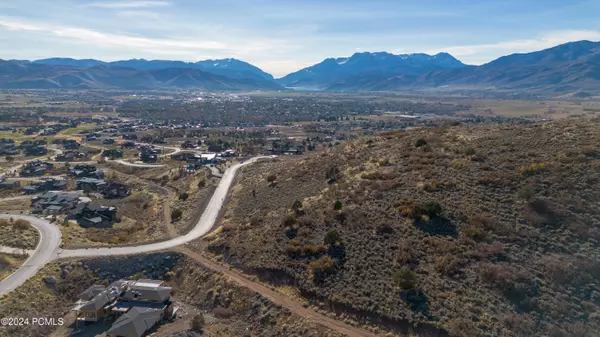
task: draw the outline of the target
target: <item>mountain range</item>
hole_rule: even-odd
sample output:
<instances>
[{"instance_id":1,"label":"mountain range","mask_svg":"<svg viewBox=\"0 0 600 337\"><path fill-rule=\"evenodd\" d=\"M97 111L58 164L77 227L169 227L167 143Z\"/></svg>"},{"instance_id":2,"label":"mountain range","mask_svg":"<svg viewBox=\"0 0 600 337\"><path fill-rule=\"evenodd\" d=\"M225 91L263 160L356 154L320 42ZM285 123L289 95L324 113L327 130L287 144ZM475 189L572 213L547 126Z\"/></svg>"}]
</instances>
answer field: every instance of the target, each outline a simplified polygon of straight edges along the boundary
<instances>
[{"instance_id":1,"label":"mountain range","mask_svg":"<svg viewBox=\"0 0 600 337\"><path fill-rule=\"evenodd\" d=\"M0 61L0 88L112 88L135 89L176 88L197 88L207 90L262 90L303 89L337 91L387 91L455 88L464 89L474 88L525 90L550 93L600 89L600 42L578 41L531 53L504 56L481 66L466 65L446 52L430 55L421 53L396 55L385 52L360 52L348 57L326 59L319 63L277 79L251 64L233 58L193 62L135 59L122 61L106 62L90 59L53 58L31 61L16 60Z\"/></svg>"},{"instance_id":2,"label":"mountain range","mask_svg":"<svg viewBox=\"0 0 600 337\"><path fill-rule=\"evenodd\" d=\"M245 76L245 70L240 70L229 68L216 68L209 70L192 67L162 67L157 65L156 61L147 61L147 69L138 69L124 66L98 63L93 60L48 59L34 62L24 61L0 61L0 88L30 88L41 89L64 88L93 89L115 88L128 89L142 89L196 88L206 90L280 90L284 88L272 80L262 78L256 74ZM139 59L131 63L139 62L143 64ZM228 76L222 74L227 72Z\"/></svg>"}]
</instances>

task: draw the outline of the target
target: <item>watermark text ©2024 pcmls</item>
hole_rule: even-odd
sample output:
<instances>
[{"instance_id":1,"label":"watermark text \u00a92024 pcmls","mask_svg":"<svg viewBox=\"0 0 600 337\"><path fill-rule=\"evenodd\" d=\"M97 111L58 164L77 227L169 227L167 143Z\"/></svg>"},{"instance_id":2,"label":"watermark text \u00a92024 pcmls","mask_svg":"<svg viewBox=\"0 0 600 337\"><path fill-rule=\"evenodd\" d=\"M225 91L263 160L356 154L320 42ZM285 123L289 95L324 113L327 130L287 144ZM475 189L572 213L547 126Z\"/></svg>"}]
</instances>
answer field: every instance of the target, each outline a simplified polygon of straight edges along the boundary
<instances>
[{"instance_id":1,"label":"watermark text \u00a92024 pcmls","mask_svg":"<svg viewBox=\"0 0 600 337\"><path fill-rule=\"evenodd\" d=\"M3 326L61 326L65 323L63 318L46 317L31 317L33 318L25 317L4 317L0 319L0 325Z\"/></svg>"}]
</instances>

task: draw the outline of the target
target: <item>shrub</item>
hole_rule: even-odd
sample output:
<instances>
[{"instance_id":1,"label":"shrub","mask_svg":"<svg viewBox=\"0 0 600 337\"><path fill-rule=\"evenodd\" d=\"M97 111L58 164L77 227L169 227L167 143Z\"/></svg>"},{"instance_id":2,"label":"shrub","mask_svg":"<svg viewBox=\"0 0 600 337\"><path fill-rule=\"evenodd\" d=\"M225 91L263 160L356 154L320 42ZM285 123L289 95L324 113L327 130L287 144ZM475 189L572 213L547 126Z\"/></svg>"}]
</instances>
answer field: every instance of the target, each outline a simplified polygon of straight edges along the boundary
<instances>
[{"instance_id":1,"label":"shrub","mask_svg":"<svg viewBox=\"0 0 600 337\"><path fill-rule=\"evenodd\" d=\"M395 258L397 263L401 265L406 265L415 262L414 259L412 251L410 246L407 244L402 243L397 253Z\"/></svg>"},{"instance_id":2,"label":"shrub","mask_svg":"<svg viewBox=\"0 0 600 337\"><path fill-rule=\"evenodd\" d=\"M285 216L282 222L282 223L285 227L289 227L295 224L296 223L296 219L293 215L289 214Z\"/></svg>"},{"instance_id":3,"label":"shrub","mask_svg":"<svg viewBox=\"0 0 600 337\"><path fill-rule=\"evenodd\" d=\"M528 298L537 295L538 286L534 279L525 271L516 269L504 264L487 264L482 266L481 271L483 279L492 284L501 291L505 296L519 305L528 306Z\"/></svg>"},{"instance_id":4,"label":"shrub","mask_svg":"<svg viewBox=\"0 0 600 337\"><path fill-rule=\"evenodd\" d=\"M393 278L394 284L404 290L412 289L415 287L417 279L417 274L411 269L407 267L402 267L394 273Z\"/></svg>"},{"instance_id":5,"label":"shrub","mask_svg":"<svg viewBox=\"0 0 600 337\"><path fill-rule=\"evenodd\" d=\"M341 210L342 208L342 204L340 200L336 200L334 204L334 210Z\"/></svg>"},{"instance_id":6,"label":"shrub","mask_svg":"<svg viewBox=\"0 0 600 337\"><path fill-rule=\"evenodd\" d=\"M262 217L257 215L253 215L250 220L250 224L253 226L259 226L262 221Z\"/></svg>"},{"instance_id":7,"label":"shrub","mask_svg":"<svg viewBox=\"0 0 600 337\"><path fill-rule=\"evenodd\" d=\"M473 240L482 240L485 238L485 234L480 228L473 226L469 226L463 230L464 235L469 238Z\"/></svg>"},{"instance_id":8,"label":"shrub","mask_svg":"<svg viewBox=\"0 0 600 337\"><path fill-rule=\"evenodd\" d=\"M533 163L529 165L523 166L520 167L518 171L521 176L525 176L537 174L546 171L551 165L550 163L546 163L542 162L540 163Z\"/></svg>"},{"instance_id":9,"label":"shrub","mask_svg":"<svg viewBox=\"0 0 600 337\"><path fill-rule=\"evenodd\" d=\"M466 155L471 156L476 154L476 150L474 148L470 147L466 149L465 152Z\"/></svg>"},{"instance_id":10,"label":"shrub","mask_svg":"<svg viewBox=\"0 0 600 337\"><path fill-rule=\"evenodd\" d=\"M309 269L314 280L318 280L322 279L325 275L334 271L335 267L335 260L328 256L323 256L317 260L313 261L309 263Z\"/></svg>"},{"instance_id":11,"label":"shrub","mask_svg":"<svg viewBox=\"0 0 600 337\"><path fill-rule=\"evenodd\" d=\"M597 147L593 145L588 145L590 146L585 146L583 147L581 152L585 155L588 156L593 156L597 154L598 150L598 148Z\"/></svg>"},{"instance_id":12,"label":"shrub","mask_svg":"<svg viewBox=\"0 0 600 337\"><path fill-rule=\"evenodd\" d=\"M532 199L535 195L536 193L534 189L530 186L528 185L521 188L518 193L519 198L524 199L522 200L528 201Z\"/></svg>"},{"instance_id":13,"label":"shrub","mask_svg":"<svg viewBox=\"0 0 600 337\"><path fill-rule=\"evenodd\" d=\"M179 195L179 199L184 201L188 199L189 197L188 193L186 192L184 192Z\"/></svg>"},{"instance_id":14,"label":"shrub","mask_svg":"<svg viewBox=\"0 0 600 337\"><path fill-rule=\"evenodd\" d=\"M334 245L339 242L341 242L341 236L337 231L332 229L327 232L324 238L324 243L327 245Z\"/></svg>"},{"instance_id":15,"label":"shrub","mask_svg":"<svg viewBox=\"0 0 600 337\"><path fill-rule=\"evenodd\" d=\"M460 271L460 260L456 257L452 255L446 255L442 256L436 257L435 262L435 269L440 273L445 275L452 276L456 274Z\"/></svg>"},{"instance_id":16,"label":"shrub","mask_svg":"<svg viewBox=\"0 0 600 337\"><path fill-rule=\"evenodd\" d=\"M205 325L205 320L203 314L202 315L201 313L194 316L191 323L191 329L196 332L202 332L203 328Z\"/></svg>"},{"instance_id":17,"label":"shrub","mask_svg":"<svg viewBox=\"0 0 600 337\"><path fill-rule=\"evenodd\" d=\"M175 221L181 218L183 214L183 212L179 209L173 209L171 213L171 218L174 222Z\"/></svg>"},{"instance_id":18,"label":"shrub","mask_svg":"<svg viewBox=\"0 0 600 337\"><path fill-rule=\"evenodd\" d=\"M418 147L422 147L426 145L427 145L427 141L425 139L421 138L419 138L415 143L415 147L420 148Z\"/></svg>"},{"instance_id":19,"label":"shrub","mask_svg":"<svg viewBox=\"0 0 600 337\"><path fill-rule=\"evenodd\" d=\"M206 181L204 180L200 180L197 185L198 189L199 187L200 189L205 187L206 185Z\"/></svg>"},{"instance_id":20,"label":"shrub","mask_svg":"<svg viewBox=\"0 0 600 337\"><path fill-rule=\"evenodd\" d=\"M17 230L27 230L29 227L30 229L30 224L28 221L20 219L19 219L15 221L14 221L12 225L13 228Z\"/></svg>"},{"instance_id":21,"label":"shrub","mask_svg":"<svg viewBox=\"0 0 600 337\"><path fill-rule=\"evenodd\" d=\"M340 171L338 167L334 165L329 167L326 172L326 178L331 182L338 180L341 176L341 175Z\"/></svg>"},{"instance_id":22,"label":"shrub","mask_svg":"<svg viewBox=\"0 0 600 337\"><path fill-rule=\"evenodd\" d=\"M419 207L418 213L420 213L420 215L425 215L431 218L439 217L441 214L443 210L441 205L440 204L436 202L430 201L431 202L426 202L426 203Z\"/></svg>"},{"instance_id":23,"label":"shrub","mask_svg":"<svg viewBox=\"0 0 600 337\"><path fill-rule=\"evenodd\" d=\"M292 205L292 210L297 212L298 210L302 209L303 206L301 201L299 200L295 200L293 204Z\"/></svg>"},{"instance_id":24,"label":"shrub","mask_svg":"<svg viewBox=\"0 0 600 337\"><path fill-rule=\"evenodd\" d=\"M213 308L213 313L216 317L221 318L228 318L232 316L233 316L233 312L231 308L228 308L218 307L214 309Z\"/></svg>"},{"instance_id":25,"label":"shrub","mask_svg":"<svg viewBox=\"0 0 600 337\"><path fill-rule=\"evenodd\" d=\"M135 280L144 279L146 277L144 273L143 272L139 272L135 274L130 277L131 280Z\"/></svg>"},{"instance_id":26,"label":"shrub","mask_svg":"<svg viewBox=\"0 0 600 337\"><path fill-rule=\"evenodd\" d=\"M272 174L271 174L267 176L267 182L272 183L274 183L275 182L277 178L276 175Z\"/></svg>"}]
</instances>

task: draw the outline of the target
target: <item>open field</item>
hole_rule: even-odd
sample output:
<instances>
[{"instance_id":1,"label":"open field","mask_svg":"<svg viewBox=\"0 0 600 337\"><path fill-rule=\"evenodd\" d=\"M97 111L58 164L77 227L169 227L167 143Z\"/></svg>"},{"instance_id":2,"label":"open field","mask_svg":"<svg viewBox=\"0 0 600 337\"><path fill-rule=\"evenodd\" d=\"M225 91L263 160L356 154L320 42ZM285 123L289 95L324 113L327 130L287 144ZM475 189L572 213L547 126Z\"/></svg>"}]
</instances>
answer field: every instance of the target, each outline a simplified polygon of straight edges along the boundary
<instances>
[{"instance_id":1,"label":"open field","mask_svg":"<svg viewBox=\"0 0 600 337\"><path fill-rule=\"evenodd\" d=\"M77 134L82 131L87 131L93 129L98 125L90 123L89 123L87 124L81 124L74 128L67 129L60 132L61 135L68 136Z\"/></svg>"}]
</instances>

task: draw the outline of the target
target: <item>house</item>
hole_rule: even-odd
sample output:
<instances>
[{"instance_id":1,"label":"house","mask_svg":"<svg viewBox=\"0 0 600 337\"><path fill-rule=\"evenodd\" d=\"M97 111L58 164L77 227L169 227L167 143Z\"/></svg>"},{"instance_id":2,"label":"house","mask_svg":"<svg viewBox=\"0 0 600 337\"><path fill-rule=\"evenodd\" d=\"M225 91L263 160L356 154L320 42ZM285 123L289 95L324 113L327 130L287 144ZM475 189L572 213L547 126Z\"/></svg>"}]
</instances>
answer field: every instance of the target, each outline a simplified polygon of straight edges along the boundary
<instances>
[{"instance_id":1,"label":"house","mask_svg":"<svg viewBox=\"0 0 600 337\"><path fill-rule=\"evenodd\" d=\"M136 143L132 141L126 141L128 142L123 142L121 145L122 148L132 148L136 147Z\"/></svg>"},{"instance_id":2,"label":"house","mask_svg":"<svg viewBox=\"0 0 600 337\"><path fill-rule=\"evenodd\" d=\"M278 148L269 147L265 147L264 150L265 154L270 155L277 155L282 153L283 152L282 149Z\"/></svg>"},{"instance_id":3,"label":"house","mask_svg":"<svg viewBox=\"0 0 600 337\"><path fill-rule=\"evenodd\" d=\"M60 179L48 178L37 184L24 186L22 190L25 194L34 194L47 191L55 191L62 190L66 189L68 185L67 181Z\"/></svg>"},{"instance_id":4,"label":"house","mask_svg":"<svg viewBox=\"0 0 600 337\"><path fill-rule=\"evenodd\" d=\"M18 180L12 179L7 179L1 182L0 183L0 190L14 190L19 188L20 187L20 183Z\"/></svg>"},{"instance_id":5,"label":"house","mask_svg":"<svg viewBox=\"0 0 600 337\"><path fill-rule=\"evenodd\" d=\"M102 191L106 185L107 185L105 181L100 179L92 178L88 177L84 177L76 181L76 185L78 190L82 190L85 192Z\"/></svg>"},{"instance_id":6,"label":"house","mask_svg":"<svg viewBox=\"0 0 600 337\"><path fill-rule=\"evenodd\" d=\"M77 191L68 192L56 191L48 191L32 199L31 205L35 212L47 214L56 214L63 213L73 208L80 203L81 192Z\"/></svg>"},{"instance_id":7,"label":"house","mask_svg":"<svg viewBox=\"0 0 600 337\"><path fill-rule=\"evenodd\" d=\"M24 155L29 156L40 156L45 155L49 152L48 151L46 147L42 145L33 145L35 146L30 146L23 148Z\"/></svg>"},{"instance_id":8,"label":"house","mask_svg":"<svg viewBox=\"0 0 600 337\"><path fill-rule=\"evenodd\" d=\"M197 148L197 145L191 141L190 140L186 140L181 144L181 148L184 149L192 149Z\"/></svg>"},{"instance_id":9,"label":"house","mask_svg":"<svg viewBox=\"0 0 600 337\"><path fill-rule=\"evenodd\" d=\"M74 177L78 178L82 178L87 177L87 178L104 179L104 172L95 166L86 164L77 164L69 167L68 171L68 175Z\"/></svg>"},{"instance_id":10,"label":"house","mask_svg":"<svg viewBox=\"0 0 600 337\"><path fill-rule=\"evenodd\" d=\"M121 137L125 140L137 140L138 138L136 134L125 134Z\"/></svg>"},{"instance_id":11,"label":"house","mask_svg":"<svg viewBox=\"0 0 600 337\"><path fill-rule=\"evenodd\" d=\"M107 331L107 335L111 337L140 337L153 327L158 324L159 321L163 319L163 310L155 308L135 307L121 316L112 324L111 328Z\"/></svg>"},{"instance_id":12,"label":"house","mask_svg":"<svg viewBox=\"0 0 600 337\"><path fill-rule=\"evenodd\" d=\"M7 146L9 147L0 148L0 155L14 156L20 154L21 150L20 149L13 146Z\"/></svg>"},{"instance_id":13,"label":"house","mask_svg":"<svg viewBox=\"0 0 600 337\"><path fill-rule=\"evenodd\" d=\"M56 156L55 161L64 162L68 162L75 161L79 159L82 159L86 157L86 154L81 152L73 151L68 151Z\"/></svg>"},{"instance_id":14,"label":"house","mask_svg":"<svg viewBox=\"0 0 600 337\"><path fill-rule=\"evenodd\" d=\"M126 197L131 194L131 188L127 185L118 183L113 181L109 183L104 186L101 192L104 198L109 199L118 199Z\"/></svg>"},{"instance_id":15,"label":"house","mask_svg":"<svg viewBox=\"0 0 600 337\"><path fill-rule=\"evenodd\" d=\"M86 203L78 203L75 208L71 210L70 217L75 219L81 227L88 228L90 227L101 228L111 227L113 223L117 221L117 211L116 207L111 207L103 206L97 203L90 202Z\"/></svg>"},{"instance_id":16,"label":"house","mask_svg":"<svg viewBox=\"0 0 600 337\"><path fill-rule=\"evenodd\" d=\"M112 337L141 337L161 321L172 318L174 310L170 296L173 288L161 286L163 281L146 279L135 280L119 280L112 283L107 287L100 285L93 285L80 294L80 298L72 310L76 312L76 322L96 322L106 318L116 319L106 334Z\"/></svg>"},{"instance_id":17,"label":"house","mask_svg":"<svg viewBox=\"0 0 600 337\"><path fill-rule=\"evenodd\" d=\"M123 151L118 149L107 149L102 151L102 156L110 158L110 159L121 158L123 157Z\"/></svg>"},{"instance_id":18,"label":"house","mask_svg":"<svg viewBox=\"0 0 600 337\"><path fill-rule=\"evenodd\" d=\"M151 146L141 146L140 149L141 151L139 157L140 155L140 160L146 163L153 163L157 161L158 159L159 151L153 147Z\"/></svg>"},{"instance_id":19,"label":"house","mask_svg":"<svg viewBox=\"0 0 600 337\"><path fill-rule=\"evenodd\" d=\"M222 157L228 158L230 157L234 157L236 153L236 151L232 149L230 149L220 153L221 158Z\"/></svg>"},{"instance_id":20,"label":"house","mask_svg":"<svg viewBox=\"0 0 600 337\"><path fill-rule=\"evenodd\" d=\"M26 177L31 176L39 176L43 175L48 171L53 168L53 164L46 162L44 162L37 160L25 164L20 172L20 176Z\"/></svg>"},{"instance_id":21,"label":"house","mask_svg":"<svg viewBox=\"0 0 600 337\"><path fill-rule=\"evenodd\" d=\"M90 133L86 135L86 140L89 141L95 140L101 137L101 135L97 133Z\"/></svg>"},{"instance_id":22,"label":"house","mask_svg":"<svg viewBox=\"0 0 600 337\"><path fill-rule=\"evenodd\" d=\"M22 192L23 192L26 194L36 194L40 192L40 188L39 185L27 185L22 188Z\"/></svg>"},{"instance_id":23,"label":"house","mask_svg":"<svg viewBox=\"0 0 600 337\"><path fill-rule=\"evenodd\" d=\"M202 164L214 164L217 162L216 153L204 153L200 155L201 163Z\"/></svg>"},{"instance_id":24,"label":"house","mask_svg":"<svg viewBox=\"0 0 600 337\"><path fill-rule=\"evenodd\" d=\"M300 149L296 148L290 148L286 150L283 153L287 155L297 155L302 154L302 151Z\"/></svg>"},{"instance_id":25,"label":"house","mask_svg":"<svg viewBox=\"0 0 600 337\"><path fill-rule=\"evenodd\" d=\"M114 282L107 287L100 285L92 285L78 296L81 298L77 301L75 307L71 310L76 312L76 322L79 323L80 321L87 322L96 322L106 317L110 312L111 306L118 297L121 292L125 289L126 281L120 280Z\"/></svg>"},{"instance_id":26,"label":"house","mask_svg":"<svg viewBox=\"0 0 600 337\"><path fill-rule=\"evenodd\" d=\"M81 146L77 141L73 140L64 140L63 143L63 148L72 150L77 149Z\"/></svg>"},{"instance_id":27,"label":"house","mask_svg":"<svg viewBox=\"0 0 600 337\"><path fill-rule=\"evenodd\" d=\"M190 159L199 158L201 157L191 152L179 152L171 155L171 157L173 160L184 161L189 161Z\"/></svg>"},{"instance_id":28,"label":"house","mask_svg":"<svg viewBox=\"0 0 600 337\"><path fill-rule=\"evenodd\" d=\"M19 154L21 150L17 147L13 139L0 138L0 155L15 155Z\"/></svg>"}]
</instances>

